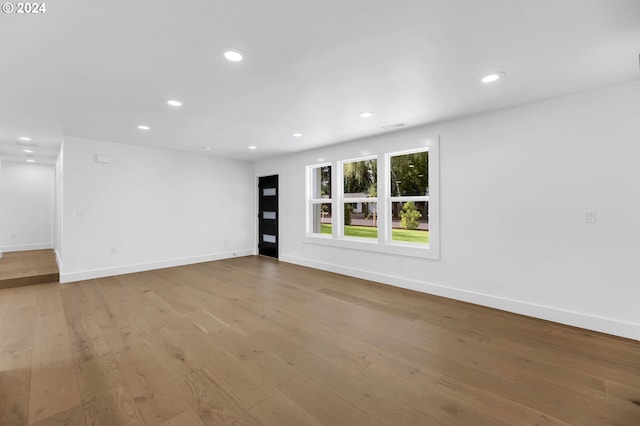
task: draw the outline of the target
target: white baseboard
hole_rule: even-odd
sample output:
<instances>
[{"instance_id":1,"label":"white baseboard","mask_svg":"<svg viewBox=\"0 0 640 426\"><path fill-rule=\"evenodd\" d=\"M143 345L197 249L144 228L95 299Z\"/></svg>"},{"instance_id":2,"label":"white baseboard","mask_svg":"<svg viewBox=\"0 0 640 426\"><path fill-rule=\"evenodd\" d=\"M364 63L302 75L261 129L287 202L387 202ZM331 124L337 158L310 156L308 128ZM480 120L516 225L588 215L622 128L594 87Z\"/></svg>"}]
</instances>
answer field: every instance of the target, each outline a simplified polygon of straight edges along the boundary
<instances>
[{"instance_id":1,"label":"white baseboard","mask_svg":"<svg viewBox=\"0 0 640 426\"><path fill-rule=\"evenodd\" d=\"M224 252L201 256L165 260L161 261L136 264L119 266L99 269L69 272L65 271L61 267L60 279L60 283L67 283L105 277L146 271L212 261L253 255L254 250L250 249L228 252Z\"/></svg>"},{"instance_id":2,"label":"white baseboard","mask_svg":"<svg viewBox=\"0 0 640 426\"><path fill-rule=\"evenodd\" d=\"M4 246L0 247L0 252L8 253L9 252L27 251L36 250L53 249L53 243L38 243L34 244L26 244L20 245Z\"/></svg>"},{"instance_id":3,"label":"white baseboard","mask_svg":"<svg viewBox=\"0 0 640 426\"><path fill-rule=\"evenodd\" d=\"M279 260L285 262L341 274L420 292L449 298L515 313L550 321L600 332L636 340L640 340L640 324L623 321L579 312L486 294L425 282L400 278L393 276L306 259L293 256L281 256Z\"/></svg>"}]
</instances>

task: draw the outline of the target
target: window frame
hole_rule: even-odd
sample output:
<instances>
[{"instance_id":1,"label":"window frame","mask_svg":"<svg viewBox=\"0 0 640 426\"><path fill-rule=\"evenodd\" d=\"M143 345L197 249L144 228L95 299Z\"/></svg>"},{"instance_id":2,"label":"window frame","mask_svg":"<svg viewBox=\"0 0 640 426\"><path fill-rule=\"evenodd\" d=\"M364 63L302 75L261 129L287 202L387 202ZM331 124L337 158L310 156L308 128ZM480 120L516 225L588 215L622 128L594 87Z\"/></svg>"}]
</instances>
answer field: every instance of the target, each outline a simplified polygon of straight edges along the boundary
<instances>
[{"instance_id":1,"label":"window frame","mask_svg":"<svg viewBox=\"0 0 640 426\"><path fill-rule=\"evenodd\" d=\"M360 157L353 159L344 160L336 162L336 167L339 168L339 179L336 183L339 185L338 200L338 209L335 216L339 218L340 227L337 230L337 239L341 240L361 242L362 241L378 241L380 236L380 229L378 223L377 232L378 238L365 238L345 236L344 231L345 222L344 215L344 208L345 204L360 203L378 203L378 197L361 197L345 198L344 189L344 168L345 164L375 159L377 163L379 163L379 155L368 155L370 156ZM376 178L376 185L379 177L379 172ZM332 233L336 236L336 231Z\"/></svg>"},{"instance_id":2,"label":"window frame","mask_svg":"<svg viewBox=\"0 0 640 426\"><path fill-rule=\"evenodd\" d=\"M439 141L437 137L429 137L424 143L416 144L410 149L382 153L315 164L306 167L306 190L307 198L305 243L413 257L440 260L440 253L439 150ZM424 196L391 196L390 179L390 166L392 157L400 155L415 153L429 151L428 171L429 193ZM429 244L396 241L392 239L391 213L392 203L404 201L427 201L429 205ZM344 164L365 159L377 158L377 198L344 198L344 183L343 176ZM312 206L321 202L328 203L327 199L312 199L311 177L312 169L331 165L332 209L332 234L320 234L311 232L313 227ZM344 237L344 202L351 203L358 202L377 203L377 238Z\"/></svg>"},{"instance_id":3,"label":"window frame","mask_svg":"<svg viewBox=\"0 0 640 426\"><path fill-rule=\"evenodd\" d=\"M430 195L406 196L399 195L395 196L391 195L390 179L391 171L390 171L386 174L387 182L387 191L385 194L387 200L385 204L386 211L387 225L392 223L393 218L392 207L394 202L406 202L410 201L419 202L430 202ZM430 160L430 150L427 148L419 148L385 154L385 164L390 170L392 157L418 153L423 152L427 152ZM385 238L384 242L390 244L395 244L410 247L426 248L424 244L418 243L402 242L394 241L392 235L392 226L388 226L386 230ZM431 224L429 220L429 237L431 237ZM429 173L429 167L426 172ZM429 204L429 210L432 206ZM428 247L430 243L426 245ZM428 187L430 193L430 188Z\"/></svg>"},{"instance_id":4,"label":"window frame","mask_svg":"<svg viewBox=\"0 0 640 426\"><path fill-rule=\"evenodd\" d=\"M334 203L335 195L335 189L334 184L335 178L334 173L335 169L335 165L330 162L326 162L307 167L306 179L305 180L307 188L306 219L306 233L308 237L330 239L332 238L332 234L325 234L313 232L314 221L313 216L314 205L331 204L332 208L332 229L335 225L335 220L336 218L334 212L335 207ZM331 167L331 183L331 198L313 198L313 190L312 186L314 182L314 178L313 176L314 170L327 166Z\"/></svg>"}]
</instances>

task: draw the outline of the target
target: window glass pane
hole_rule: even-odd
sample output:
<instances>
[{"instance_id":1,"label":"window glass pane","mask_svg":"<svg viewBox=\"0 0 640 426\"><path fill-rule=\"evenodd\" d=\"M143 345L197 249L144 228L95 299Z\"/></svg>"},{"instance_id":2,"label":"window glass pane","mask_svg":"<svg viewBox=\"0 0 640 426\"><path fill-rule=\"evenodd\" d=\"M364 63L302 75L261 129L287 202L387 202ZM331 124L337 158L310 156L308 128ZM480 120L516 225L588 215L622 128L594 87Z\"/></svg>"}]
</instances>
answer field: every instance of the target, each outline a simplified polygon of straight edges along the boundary
<instances>
[{"instance_id":1,"label":"window glass pane","mask_svg":"<svg viewBox=\"0 0 640 426\"><path fill-rule=\"evenodd\" d=\"M276 236L274 235L267 234L263 234L263 241L265 242L272 243L276 243Z\"/></svg>"},{"instance_id":2,"label":"window glass pane","mask_svg":"<svg viewBox=\"0 0 640 426\"><path fill-rule=\"evenodd\" d=\"M344 237L356 237L377 239L377 203L344 203Z\"/></svg>"},{"instance_id":3,"label":"window glass pane","mask_svg":"<svg viewBox=\"0 0 640 426\"><path fill-rule=\"evenodd\" d=\"M421 196L428 195L428 152L422 152L392 156L390 163L390 187L392 196Z\"/></svg>"},{"instance_id":4,"label":"window glass pane","mask_svg":"<svg viewBox=\"0 0 640 426\"><path fill-rule=\"evenodd\" d=\"M343 163L344 197L347 198L377 197L377 188L376 184L377 174L377 159L374 158L365 160Z\"/></svg>"},{"instance_id":5,"label":"window glass pane","mask_svg":"<svg viewBox=\"0 0 640 426\"><path fill-rule=\"evenodd\" d=\"M313 168L312 171L311 186L312 184L311 199L331 198L331 166L323 166L321 167Z\"/></svg>"},{"instance_id":6,"label":"window glass pane","mask_svg":"<svg viewBox=\"0 0 640 426\"><path fill-rule=\"evenodd\" d=\"M332 205L329 203L321 203L316 204L312 204L312 233L321 234L332 234L332 226L333 222L332 217Z\"/></svg>"},{"instance_id":7,"label":"window glass pane","mask_svg":"<svg viewBox=\"0 0 640 426\"><path fill-rule=\"evenodd\" d=\"M392 202L392 241L405 242L425 244L429 244L428 207L428 201L418 202L408 201L410 202Z\"/></svg>"},{"instance_id":8,"label":"window glass pane","mask_svg":"<svg viewBox=\"0 0 640 426\"><path fill-rule=\"evenodd\" d=\"M276 194L276 188L264 188L263 191L263 196L275 196Z\"/></svg>"},{"instance_id":9,"label":"window glass pane","mask_svg":"<svg viewBox=\"0 0 640 426\"><path fill-rule=\"evenodd\" d=\"M263 219L275 220L276 218L276 212L266 211L264 211L263 214Z\"/></svg>"}]
</instances>

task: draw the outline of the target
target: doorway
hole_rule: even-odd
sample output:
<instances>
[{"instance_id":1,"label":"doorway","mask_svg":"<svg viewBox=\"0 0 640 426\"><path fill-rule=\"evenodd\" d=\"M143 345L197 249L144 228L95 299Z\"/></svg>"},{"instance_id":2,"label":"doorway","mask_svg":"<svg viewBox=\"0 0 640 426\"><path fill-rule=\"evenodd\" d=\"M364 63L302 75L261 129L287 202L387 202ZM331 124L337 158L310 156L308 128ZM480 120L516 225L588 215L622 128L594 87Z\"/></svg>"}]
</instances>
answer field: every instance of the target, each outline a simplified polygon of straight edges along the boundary
<instances>
[{"instance_id":1,"label":"doorway","mask_svg":"<svg viewBox=\"0 0 640 426\"><path fill-rule=\"evenodd\" d=\"M259 255L272 257L278 259L278 246L279 242L278 225L279 218L278 201L279 197L278 182L278 175L259 177L259 209L258 218L259 222L258 247L258 251Z\"/></svg>"}]
</instances>

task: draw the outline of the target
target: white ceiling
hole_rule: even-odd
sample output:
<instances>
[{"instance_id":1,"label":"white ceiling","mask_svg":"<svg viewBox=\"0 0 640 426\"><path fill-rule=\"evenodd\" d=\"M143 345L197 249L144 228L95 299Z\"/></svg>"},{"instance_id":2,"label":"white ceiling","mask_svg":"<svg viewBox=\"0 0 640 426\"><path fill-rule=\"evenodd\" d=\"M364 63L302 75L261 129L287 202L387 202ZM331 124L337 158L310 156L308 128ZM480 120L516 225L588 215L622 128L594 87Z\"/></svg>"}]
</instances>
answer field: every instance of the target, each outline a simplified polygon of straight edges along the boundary
<instances>
[{"instance_id":1,"label":"white ceiling","mask_svg":"<svg viewBox=\"0 0 640 426\"><path fill-rule=\"evenodd\" d=\"M16 143L19 136L30 136L38 146L37 161L52 161L63 135L166 148L252 160L308 149L383 132L382 126L402 121L415 126L637 79L640 48L640 0L185 0L169 2L153 0L60 0L48 2L45 15L0 14L0 157L24 160L24 155ZM225 47L237 47L246 53L243 63L229 63L218 52ZM493 85L482 85L479 78L492 71L506 71L506 77ZM167 98L181 99L185 105L177 110L166 107ZM369 109L376 114L365 120L356 114ZM135 126L148 123L152 130L143 133ZM302 138L292 138L291 132L303 132Z\"/></svg>"}]
</instances>

